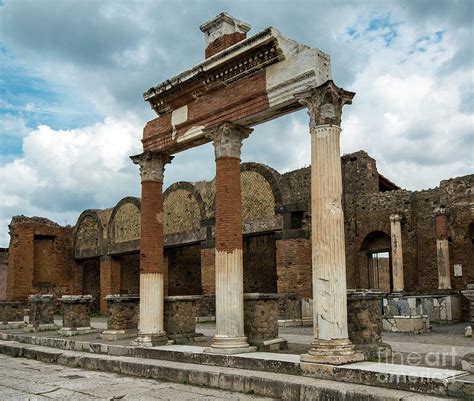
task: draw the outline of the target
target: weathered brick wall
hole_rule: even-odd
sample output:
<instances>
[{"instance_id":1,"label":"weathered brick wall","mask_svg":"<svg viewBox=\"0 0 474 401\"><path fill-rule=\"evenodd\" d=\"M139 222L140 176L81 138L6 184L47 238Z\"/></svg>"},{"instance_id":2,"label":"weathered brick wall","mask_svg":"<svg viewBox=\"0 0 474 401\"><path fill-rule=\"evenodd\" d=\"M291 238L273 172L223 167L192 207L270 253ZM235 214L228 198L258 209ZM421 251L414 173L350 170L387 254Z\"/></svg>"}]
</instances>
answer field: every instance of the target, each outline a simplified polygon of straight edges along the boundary
<instances>
[{"instance_id":1,"label":"weathered brick wall","mask_svg":"<svg viewBox=\"0 0 474 401\"><path fill-rule=\"evenodd\" d=\"M27 218L23 216L15 216L10 225L11 238L10 243L10 250L8 258L7 299L26 302L29 295L40 293L52 293L58 296L65 294L79 294L82 289L82 278L79 269L73 259L72 246L73 236L71 227L62 227L46 219L40 218Z\"/></svg>"},{"instance_id":2,"label":"weathered brick wall","mask_svg":"<svg viewBox=\"0 0 474 401\"><path fill-rule=\"evenodd\" d=\"M190 245L192 246L175 247L166 249L165 253L168 259L168 292L169 296L184 295L199 295L202 293L201 280L201 250L200 245Z\"/></svg>"},{"instance_id":3,"label":"weathered brick wall","mask_svg":"<svg viewBox=\"0 0 474 401\"><path fill-rule=\"evenodd\" d=\"M205 57L206 59L233 45L237 43L246 38L246 34L239 32L234 32L234 33L223 35L218 38L208 45L205 50Z\"/></svg>"},{"instance_id":4,"label":"weathered brick wall","mask_svg":"<svg viewBox=\"0 0 474 401\"><path fill-rule=\"evenodd\" d=\"M302 298L312 298L311 242L310 240L299 238L292 239L280 240L276 241L276 263L278 279L277 283L278 293L295 293Z\"/></svg>"},{"instance_id":5,"label":"weathered brick wall","mask_svg":"<svg viewBox=\"0 0 474 401\"><path fill-rule=\"evenodd\" d=\"M0 301L5 300L6 298L7 284L8 262L8 249L6 248L0 248Z\"/></svg>"},{"instance_id":6,"label":"weathered brick wall","mask_svg":"<svg viewBox=\"0 0 474 401\"><path fill-rule=\"evenodd\" d=\"M100 309L100 262L99 258L85 260L80 262L79 265L82 270L83 274L82 287L82 294L87 295L92 295L93 299L91 306L91 312L98 312Z\"/></svg>"},{"instance_id":7,"label":"weathered brick wall","mask_svg":"<svg viewBox=\"0 0 474 401\"><path fill-rule=\"evenodd\" d=\"M140 265L139 267L140 262L139 253L124 255L120 257L121 271L121 285L120 294L139 294L139 287L140 279L139 275Z\"/></svg>"},{"instance_id":8,"label":"weathered brick wall","mask_svg":"<svg viewBox=\"0 0 474 401\"><path fill-rule=\"evenodd\" d=\"M244 237L243 258L244 282L244 293L275 293L277 289L276 254L275 238L274 234L267 234L269 235L249 236Z\"/></svg>"},{"instance_id":9,"label":"weathered brick wall","mask_svg":"<svg viewBox=\"0 0 474 401\"><path fill-rule=\"evenodd\" d=\"M105 298L108 294L109 295L119 294L121 289L121 262L119 258L108 256L103 256L100 260L100 311L103 313L107 313L107 302Z\"/></svg>"},{"instance_id":10,"label":"weathered brick wall","mask_svg":"<svg viewBox=\"0 0 474 401\"><path fill-rule=\"evenodd\" d=\"M210 295L215 294L215 248L205 248L201 249L201 275L202 295Z\"/></svg>"}]
</instances>

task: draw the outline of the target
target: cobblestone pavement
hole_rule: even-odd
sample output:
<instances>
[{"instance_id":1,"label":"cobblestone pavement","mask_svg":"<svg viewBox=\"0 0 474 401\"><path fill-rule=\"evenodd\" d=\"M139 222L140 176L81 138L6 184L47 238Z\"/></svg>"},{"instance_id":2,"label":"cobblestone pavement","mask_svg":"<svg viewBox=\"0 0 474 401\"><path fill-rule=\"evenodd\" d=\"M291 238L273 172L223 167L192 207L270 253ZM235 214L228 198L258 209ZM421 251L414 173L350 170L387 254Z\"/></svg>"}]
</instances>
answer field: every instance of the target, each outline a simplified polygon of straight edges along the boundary
<instances>
[{"instance_id":1,"label":"cobblestone pavement","mask_svg":"<svg viewBox=\"0 0 474 401\"><path fill-rule=\"evenodd\" d=\"M0 355L0 400L4 401L19 400L45 400L50 399L75 401L86 400L138 400L142 401L153 400L270 400L266 398L182 384L137 378L102 372L95 372L49 364L37 361Z\"/></svg>"}]
</instances>

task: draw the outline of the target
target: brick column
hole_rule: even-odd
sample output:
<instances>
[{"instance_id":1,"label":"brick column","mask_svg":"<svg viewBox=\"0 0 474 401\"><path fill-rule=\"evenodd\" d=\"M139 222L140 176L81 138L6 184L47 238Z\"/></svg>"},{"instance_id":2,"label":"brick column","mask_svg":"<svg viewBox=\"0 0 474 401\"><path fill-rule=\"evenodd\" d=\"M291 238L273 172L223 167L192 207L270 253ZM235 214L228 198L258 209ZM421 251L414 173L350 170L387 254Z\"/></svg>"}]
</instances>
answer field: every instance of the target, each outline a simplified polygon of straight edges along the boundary
<instances>
[{"instance_id":1,"label":"brick column","mask_svg":"<svg viewBox=\"0 0 474 401\"><path fill-rule=\"evenodd\" d=\"M120 259L109 256L104 256L100 258L100 313L107 313L107 303L105 299L106 295L116 294L120 293L121 285L121 268Z\"/></svg>"},{"instance_id":2,"label":"brick column","mask_svg":"<svg viewBox=\"0 0 474 401\"><path fill-rule=\"evenodd\" d=\"M346 275L344 225L344 219L342 205L342 179L340 153L340 125L343 105L351 103L354 93L339 88L330 80L322 85L297 94L299 101L307 106L310 119L311 155L312 261L314 339L311 350L306 354L301 356L301 362L307 367L303 369L313 369L315 363L338 365L363 360L364 355L354 350L354 346L348 338Z\"/></svg>"},{"instance_id":3,"label":"brick column","mask_svg":"<svg viewBox=\"0 0 474 401\"><path fill-rule=\"evenodd\" d=\"M162 191L164 168L165 164L170 162L172 157L166 154L151 152L145 152L139 155L131 157L132 161L140 166L140 171L142 187L141 206L141 230L140 253L140 297L139 330L138 338L131 344L138 346L152 346L166 343L167 339L164 329L164 283L166 272L164 263L163 224L163 212Z\"/></svg>"},{"instance_id":4,"label":"brick column","mask_svg":"<svg viewBox=\"0 0 474 401\"><path fill-rule=\"evenodd\" d=\"M440 208L436 210L436 239L437 257L438 279L438 289L445 290L452 290L451 283L450 263L449 254L448 231L448 218L446 208Z\"/></svg>"},{"instance_id":5,"label":"brick column","mask_svg":"<svg viewBox=\"0 0 474 401\"><path fill-rule=\"evenodd\" d=\"M396 293L400 293L404 291L404 280L403 257L402 239L401 232L401 223L402 217L398 214L393 214L390 216L391 230L391 241L392 263L392 270L393 292Z\"/></svg>"},{"instance_id":6,"label":"brick column","mask_svg":"<svg viewBox=\"0 0 474 401\"><path fill-rule=\"evenodd\" d=\"M216 325L217 333L208 352L237 353L253 351L255 347L250 347L244 334L243 287L243 254L241 196L240 171L240 152L243 139L247 138L252 130L229 123L224 123L211 130L206 135L212 139L215 148L216 166L216 200L215 205L216 227L215 238L216 314Z\"/></svg>"}]
</instances>

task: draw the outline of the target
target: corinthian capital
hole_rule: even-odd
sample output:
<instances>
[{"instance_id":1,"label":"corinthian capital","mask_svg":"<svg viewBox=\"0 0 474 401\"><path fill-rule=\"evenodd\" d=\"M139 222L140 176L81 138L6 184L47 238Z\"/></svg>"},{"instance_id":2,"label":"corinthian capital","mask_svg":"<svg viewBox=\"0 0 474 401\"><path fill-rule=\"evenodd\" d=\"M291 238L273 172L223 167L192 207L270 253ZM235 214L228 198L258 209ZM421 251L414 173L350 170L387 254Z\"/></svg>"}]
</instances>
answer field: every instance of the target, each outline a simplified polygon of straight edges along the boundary
<instances>
[{"instance_id":1,"label":"corinthian capital","mask_svg":"<svg viewBox=\"0 0 474 401\"><path fill-rule=\"evenodd\" d=\"M133 163L139 165L140 169L141 181L153 181L162 182L164 173L165 164L170 163L173 158L174 157L167 154L149 151L146 151L141 154L129 157Z\"/></svg>"},{"instance_id":2,"label":"corinthian capital","mask_svg":"<svg viewBox=\"0 0 474 401\"><path fill-rule=\"evenodd\" d=\"M253 130L252 129L227 122L226 122L205 130L206 137L212 139L214 146L216 159L224 157L240 158L241 149L243 140L247 138Z\"/></svg>"},{"instance_id":3,"label":"corinthian capital","mask_svg":"<svg viewBox=\"0 0 474 401\"><path fill-rule=\"evenodd\" d=\"M307 106L310 119L310 128L322 125L334 125L341 126L342 108L345 104L351 104L355 93L347 91L335 85L331 79L320 86L297 93L294 95L299 102Z\"/></svg>"}]
</instances>

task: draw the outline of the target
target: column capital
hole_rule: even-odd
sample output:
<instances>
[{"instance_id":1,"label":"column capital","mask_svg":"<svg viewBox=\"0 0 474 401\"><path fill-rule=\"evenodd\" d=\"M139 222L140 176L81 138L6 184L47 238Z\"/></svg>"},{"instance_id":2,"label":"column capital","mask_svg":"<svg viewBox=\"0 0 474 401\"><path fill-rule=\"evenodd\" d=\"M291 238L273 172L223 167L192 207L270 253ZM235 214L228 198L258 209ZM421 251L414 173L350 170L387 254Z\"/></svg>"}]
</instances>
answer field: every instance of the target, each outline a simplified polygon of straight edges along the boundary
<instances>
[{"instance_id":1,"label":"column capital","mask_svg":"<svg viewBox=\"0 0 474 401\"><path fill-rule=\"evenodd\" d=\"M434 210L436 216L447 216L448 214L448 210L444 207L439 207Z\"/></svg>"},{"instance_id":2,"label":"column capital","mask_svg":"<svg viewBox=\"0 0 474 401\"><path fill-rule=\"evenodd\" d=\"M241 149L243 140L247 138L253 130L249 128L228 122L225 122L214 127L205 129L205 137L212 139L215 150L215 155L216 159L225 157L240 158Z\"/></svg>"},{"instance_id":3,"label":"column capital","mask_svg":"<svg viewBox=\"0 0 474 401\"><path fill-rule=\"evenodd\" d=\"M355 93L347 91L335 85L333 81L330 80L317 87L310 88L304 91L294 94L295 98L302 104L308 108L308 113L310 117L310 129L322 125L341 125L342 111L342 107L346 104L351 104Z\"/></svg>"},{"instance_id":4,"label":"column capital","mask_svg":"<svg viewBox=\"0 0 474 401\"><path fill-rule=\"evenodd\" d=\"M397 213L395 214L391 214L390 217L390 221L393 222L401 222L402 218L403 217L399 214Z\"/></svg>"},{"instance_id":5,"label":"column capital","mask_svg":"<svg viewBox=\"0 0 474 401\"><path fill-rule=\"evenodd\" d=\"M144 151L143 153L136 155L130 157L133 163L139 165L140 169L141 181L150 181L163 182L164 170L166 164L171 162L173 156L163 153L148 151Z\"/></svg>"}]
</instances>

